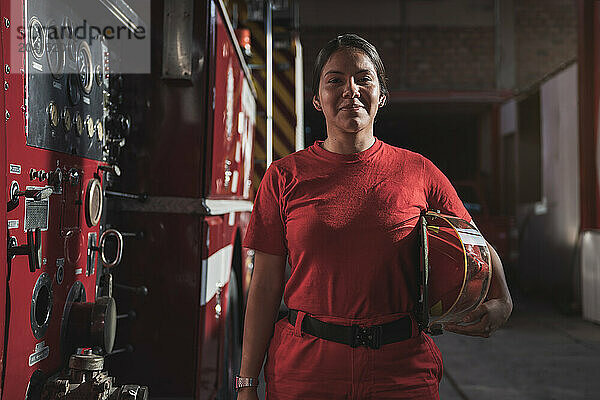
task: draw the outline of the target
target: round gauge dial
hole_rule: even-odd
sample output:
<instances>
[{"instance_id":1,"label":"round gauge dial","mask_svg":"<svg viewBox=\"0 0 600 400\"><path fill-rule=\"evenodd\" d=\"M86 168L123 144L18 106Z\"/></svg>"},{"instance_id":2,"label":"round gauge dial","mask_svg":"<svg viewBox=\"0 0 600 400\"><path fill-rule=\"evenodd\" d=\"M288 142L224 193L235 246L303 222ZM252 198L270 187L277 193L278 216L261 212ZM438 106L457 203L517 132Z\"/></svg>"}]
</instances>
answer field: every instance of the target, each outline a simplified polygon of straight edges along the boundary
<instances>
[{"instance_id":1,"label":"round gauge dial","mask_svg":"<svg viewBox=\"0 0 600 400\"><path fill-rule=\"evenodd\" d=\"M50 122L55 127L57 127L60 119L59 112L58 108L55 102L50 102L47 108Z\"/></svg>"},{"instance_id":2,"label":"round gauge dial","mask_svg":"<svg viewBox=\"0 0 600 400\"><path fill-rule=\"evenodd\" d=\"M76 134L79 136L81 136L83 132L84 127L83 124L83 120L80 113L78 112L77 111L74 118L74 122L73 120L76 130Z\"/></svg>"},{"instance_id":3,"label":"round gauge dial","mask_svg":"<svg viewBox=\"0 0 600 400\"><path fill-rule=\"evenodd\" d=\"M72 21L69 17L65 17L62 24L63 31L62 36L64 40L66 52L67 55L71 60L76 61L77 53L77 47L74 35L74 25Z\"/></svg>"},{"instance_id":4,"label":"round gauge dial","mask_svg":"<svg viewBox=\"0 0 600 400\"><path fill-rule=\"evenodd\" d=\"M46 38L45 31L43 26L37 17L32 17L30 20L28 30L28 38L27 47L31 52L35 58L39 59L43 56L46 46Z\"/></svg>"},{"instance_id":5,"label":"round gauge dial","mask_svg":"<svg viewBox=\"0 0 600 400\"><path fill-rule=\"evenodd\" d=\"M82 88L85 93L88 94L91 92L93 84L93 77L94 73L92 61L91 51L89 46L87 42L82 41L79 46L77 57L77 67L79 76L79 80Z\"/></svg>"},{"instance_id":6,"label":"round gauge dial","mask_svg":"<svg viewBox=\"0 0 600 400\"><path fill-rule=\"evenodd\" d=\"M103 141L104 133L104 127L101 121L99 120L98 120L95 125L95 129L97 137L97 140L101 142Z\"/></svg>"},{"instance_id":7,"label":"round gauge dial","mask_svg":"<svg viewBox=\"0 0 600 400\"><path fill-rule=\"evenodd\" d=\"M72 127L72 120L70 111L65 107L63 111L63 123L66 131L69 133Z\"/></svg>"},{"instance_id":8,"label":"round gauge dial","mask_svg":"<svg viewBox=\"0 0 600 400\"><path fill-rule=\"evenodd\" d=\"M86 221L90 227L96 226L99 222L102 214L103 194L101 183L98 179L94 178L88 182L85 198L85 203Z\"/></svg>"},{"instance_id":9,"label":"round gauge dial","mask_svg":"<svg viewBox=\"0 0 600 400\"><path fill-rule=\"evenodd\" d=\"M47 29L48 33L48 37L46 43L46 54L50 70L53 76L58 79L62 76L65 64L65 49L64 44L61 38L60 28L52 22L50 22Z\"/></svg>"},{"instance_id":10,"label":"round gauge dial","mask_svg":"<svg viewBox=\"0 0 600 400\"><path fill-rule=\"evenodd\" d=\"M85 123L86 131L89 137L92 138L94 135L94 122L91 116L88 115L86 118Z\"/></svg>"}]
</instances>

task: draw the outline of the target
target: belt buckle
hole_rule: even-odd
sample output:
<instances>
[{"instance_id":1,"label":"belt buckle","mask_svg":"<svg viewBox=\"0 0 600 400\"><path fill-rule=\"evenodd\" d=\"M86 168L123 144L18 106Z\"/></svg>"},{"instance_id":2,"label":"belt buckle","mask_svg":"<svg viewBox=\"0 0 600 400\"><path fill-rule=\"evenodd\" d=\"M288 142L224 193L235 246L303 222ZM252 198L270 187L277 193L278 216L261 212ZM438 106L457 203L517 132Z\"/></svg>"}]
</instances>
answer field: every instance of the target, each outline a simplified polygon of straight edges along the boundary
<instances>
[{"instance_id":1,"label":"belt buckle","mask_svg":"<svg viewBox=\"0 0 600 400\"><path fill-rule=\"evenodd\" d=\"M368 347L374 349L379 349L381 344L382 327L380 325L372 326L366 326L352 325L353 334L353 338L352 342L351 347L355 348L361 346Z\"/></svg>"}]
</instances>

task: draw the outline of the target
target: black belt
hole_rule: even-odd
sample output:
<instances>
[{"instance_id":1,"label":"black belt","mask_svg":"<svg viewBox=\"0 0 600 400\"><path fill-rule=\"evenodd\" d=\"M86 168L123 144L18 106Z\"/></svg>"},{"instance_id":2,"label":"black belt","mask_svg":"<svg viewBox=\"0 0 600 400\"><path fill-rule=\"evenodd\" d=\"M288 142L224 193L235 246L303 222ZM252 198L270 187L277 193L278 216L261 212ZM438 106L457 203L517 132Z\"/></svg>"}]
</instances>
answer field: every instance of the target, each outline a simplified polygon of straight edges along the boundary
<instances>
[{"instance_id":1,"label":"black belt","mask_svg":"<svg viewBox=\"0 0 600 400\"><path fill-rule=\"evenodd\" d=\"M378 349L382 345L403 341L412 337L412 322L409 316L381 325L365 326L354 325L348 326L324 322L305 314L302 323L301 330L306 333L326 340L349 345L354 348L362 346ZM296 318L297 320L298 310L290 310L288 317L289 323L295 326Z\"/></svg>"}]
</instances>

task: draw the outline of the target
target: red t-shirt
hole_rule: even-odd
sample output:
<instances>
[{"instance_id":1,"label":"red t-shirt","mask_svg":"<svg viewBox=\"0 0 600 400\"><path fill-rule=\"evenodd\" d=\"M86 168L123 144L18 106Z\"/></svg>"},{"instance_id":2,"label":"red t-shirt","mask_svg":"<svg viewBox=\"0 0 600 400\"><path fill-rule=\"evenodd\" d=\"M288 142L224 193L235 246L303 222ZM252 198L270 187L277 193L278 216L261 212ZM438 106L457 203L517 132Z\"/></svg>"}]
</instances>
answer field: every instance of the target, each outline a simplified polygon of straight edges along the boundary
<instances>
[{"instance_id":1,"label":"red t-shirt","mask_svg":"<svg viewBox=\"0 0 600 400\"><path fill-rule=\"evenodd\" d=\"M243 245L265 253L288 256L292 274L285 287L284 300L289 308L301 310L316 316L334 316L348 318L365 318L412 311L416 291L415 274L419 259L419 231L417 226L421 210L433 209L471 221L470 217L449 181L429 160L419 154L386 144L376 138L374 145L361 153L341 154L329 152L320 146L321 142L276 161L267 170L258 190L252 214Z\"/></svg>"}]
</instances>

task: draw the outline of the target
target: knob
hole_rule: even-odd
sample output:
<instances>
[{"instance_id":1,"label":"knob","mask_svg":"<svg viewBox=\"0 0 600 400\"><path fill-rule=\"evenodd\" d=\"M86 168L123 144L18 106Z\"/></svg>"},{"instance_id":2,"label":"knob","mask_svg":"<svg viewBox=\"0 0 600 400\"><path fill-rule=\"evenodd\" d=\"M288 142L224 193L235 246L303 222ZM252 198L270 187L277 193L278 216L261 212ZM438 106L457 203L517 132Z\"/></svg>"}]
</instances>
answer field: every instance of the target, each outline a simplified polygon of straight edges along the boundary
<instances>
[{"instance_id":1,"label":"knob","mask_svg":"<svg viewBox=\"0 0 600 400\"><path fill-rule=\"evenodd\" d=\"M48 177L48 173L46 171L42 170L40 170L38 174L38 178L40 182L41 182L47 179Z\"/></svg>"},{"instance_id":2,"label":"knob","mask_svg":"<svg viewBox=\"0 0 600 400\"><path fill-rule=\"evenodd\" d=\"M81 175L77 169L73 168L71 170L70 168L68 175L69 183L73 186L79 184L81 177Z\"/></svg>"},{"instance_id":3,"label":"knob","mask_svg":"<svg viewBox=\"0 0 600 400\"><path fill-rule=\"evenodd\" d=\"M52 171L48 173L48 184L54 188L54 191L60 191L62 186L62 182L63 178L62 171L60 168L56 168L56 170L52 172Z\"/></svg>"}]
</instances>

